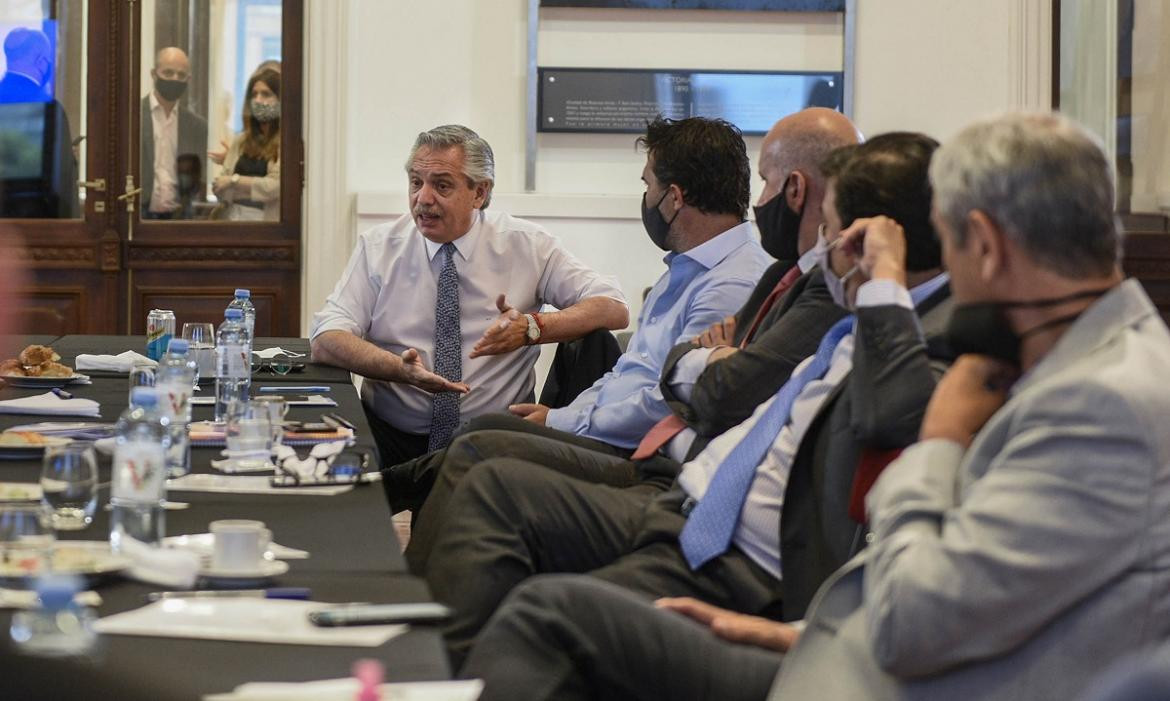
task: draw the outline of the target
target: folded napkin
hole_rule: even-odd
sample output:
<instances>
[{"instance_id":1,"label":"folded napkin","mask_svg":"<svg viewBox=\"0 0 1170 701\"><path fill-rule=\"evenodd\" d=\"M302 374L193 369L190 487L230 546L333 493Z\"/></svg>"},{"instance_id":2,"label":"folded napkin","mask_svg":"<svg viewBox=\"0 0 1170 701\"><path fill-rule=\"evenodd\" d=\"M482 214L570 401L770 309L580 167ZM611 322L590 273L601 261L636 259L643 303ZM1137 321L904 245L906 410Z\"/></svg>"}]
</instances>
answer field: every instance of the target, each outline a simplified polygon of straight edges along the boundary
<instances>
[{"instance_id":1,"label":"folded napkin","mask_svg":"<svg viewBox=\"0 0 1170 701\"><path fill-rule=\"evenodd\" d=\"M231 692L204 696L204 701L350 701L358 696L362 685L356 678L347 678L306 682L252 682L238 686ZM385 701L474 701L479 698L483 687L483 680L457 680L449 681L415 682L383 684L378 687L379 698Z\"/></svg>"},{"instance_id":2,"label":"folded napkin","mask_svg":"<svg viewBox=\"0 0 1170 701\"><path fill-rule=\"evenodd\" d=\"M146 364L156 368L158 363L137 352L129 350L117 355L106 355L80 354L76 357L75 366L77 370L94 370L116 372L129 372L137 364Z\"/></svg>"},{"instance_id":3,"label":"folded napkin","mask_svg":"<svg viewBox=\"0 0 1170 701\"><path fill-rule=\"evenodd\" d=\"M124 537L121 542L121 553L133 561L128 573L131 578L148 583L173 589L188 589L194 586L202 563L199 555L190 551L165 548L156 548L129 537Z\"/></svg>"},{"instance_id":4,"label":"folded napkin","mask_svg":"<svg viewBox=\"0 0 1170 701\"><path fill-rule=\"evenodd\" d=\"M49 391L40 395L0 401L0 413L59 416L77 416L100 417L100 406L98 402L83 398L63 399Z\"/></svg>"},{"instance_id":5,"label":"folded napkin","mask_svg":"<svg viewBox=\"0 0 1170 701\"><path fill-rule=\"evenodd\" d=\"M282 355L291 358L298 358L305 357L305 354L286 350L280 347L274 347L272 348L257 350L253 350L253 354L264 359L271 359Z\"/></svg>"}]
</instances>

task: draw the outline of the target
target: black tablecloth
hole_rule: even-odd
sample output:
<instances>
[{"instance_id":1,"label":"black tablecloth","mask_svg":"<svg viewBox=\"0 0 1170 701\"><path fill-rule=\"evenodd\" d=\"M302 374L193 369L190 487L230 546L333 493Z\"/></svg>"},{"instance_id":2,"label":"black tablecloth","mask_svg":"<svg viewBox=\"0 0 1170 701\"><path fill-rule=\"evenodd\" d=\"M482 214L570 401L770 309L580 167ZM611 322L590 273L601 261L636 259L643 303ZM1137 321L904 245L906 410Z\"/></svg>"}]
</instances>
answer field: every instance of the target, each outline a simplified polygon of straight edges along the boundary
<instances>
[{"instance_id":1,"label":"black tablecloth","mask_svg":"<svg viewBox=\"0 0 1170 701\"><path fill-rule=\"evenodd\" d=\"M254 351L278 347L290 352L303 353L304 357L292 359L293 362L305 363L306 367L283 376L264 371L255 373L255 379L263 383L275 378L298 384L323 383L350 383L351 379L348 371L337 367L309 362L310 349L308 340L303 338L257 337L253 344ZM61 355L63 364L74 366L77 354L118 354L129 349L146 355L146 340L144 336L67 335L59 338L45 337L51 341L50 345ZM93 376L112 376L116 373L82 371ZM253 358L259 363L261 358Z\"/></svg>"},{"instance_id":2,"label":"black tablecloth","mask_svg":"<svg viewBox=\"0 0 1170 701\"><path fill-rule=\"evenodd\" d=\"M440 679L450 675L437 630L418 627L378 648L327 647L260 644L105 635L91 660L45 661L21 655L8 646L0 654L0 689L4 698L143 698L198 698L201 694L225 691L247 681L309 680L349 675L349 663L362 656L383 660L390 680ZM167 534L207 532L209 521L228 517L264 520L279 544L311 551L310 559L289 561L290 571L273 581L272 586L308 586L315 600L334 602L359 601L382 603L430 600L425 584L407 574L381 487L373 483L333 497L284 495L262 496L171 491L168 499L191 504L188 509L166 511ZM73 385L68 388L74 395L99 401L103 421L114 421L127 404L128 385L125 376L95 377L92 385ZM137 607L154 587L116 578L93 583L105 600L98 613L103 616ZM325 393L340 403L335 410L357 426L356 449L374 451L373 440L356 394L347 377ZM60 354L83 352L109 353L137 347L140 338L67 336L54 345ZM0 461L0 481L34 482L39 478L40 460ZM100 507L93 524L83 532L59 534L60 539L104 539L108 531L108 513ZM194 472L211 472L209 463L219 449L197 448L191 450ZM0 429L49 419L24 415L0 414ZM289 419L316 420L321 410L296 407L289 409ZM0 399L38 394L45 390L7 388L0 392ZM300 377L254 379L253 384L302 384ZM109 481L110 459L99 455L99 480ZM5 640L11 612L0 610L0 634ZM196 406L194 420L210 419L212 408ZM108 490L99 494L99 506L108 501ZM278 339L282 347L292 350L289 339Z\"/></svg>"}]
</instances>

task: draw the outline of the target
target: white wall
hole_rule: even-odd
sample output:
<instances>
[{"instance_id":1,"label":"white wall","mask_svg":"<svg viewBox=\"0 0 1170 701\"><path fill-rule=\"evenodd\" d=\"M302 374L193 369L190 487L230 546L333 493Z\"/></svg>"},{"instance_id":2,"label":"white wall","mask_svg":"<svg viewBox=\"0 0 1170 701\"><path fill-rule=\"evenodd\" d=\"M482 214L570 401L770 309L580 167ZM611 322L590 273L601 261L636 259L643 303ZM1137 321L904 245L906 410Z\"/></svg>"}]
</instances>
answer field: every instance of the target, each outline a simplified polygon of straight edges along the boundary
<instances>
[{"instance_id":1,"label":"white wall","mask_svg":"<svg viewBox=\"0 0 1170 701\"><path fill-rule=\"evenodd\" d=\"M462 122L474 128L492 143L497 157L497 186L493 206L543 224L587 262L618 277L637 311L641 292L662 272L661 255L646 239L639 220L640 171L645 158L634 149L632 135L539 135L537 193L523 193L527 0L348 0L343 36L308 34L310 57L314 41L332 43L344 54L345 101L339 106L314 104L308 85L308 117L340 107L345 131L334 144L345 152L321 157L345 163L347 203L320 196L321 206L334 207L349 230L313 230L311 219L306 234L309 251L325 237L331 247L351 245L356 232L405 211L403 161L416 133L439 123ZM1043 62L1048 52L1044 21L1050 11L1050 0L858 0L855 113L857 124L868 134L894 129L922 130L942 140L979 115L1048 103ZM687 11L628 11L542 10L539 59L540 65L750 69L841 69L841 23L835 16ZM334 255L328 263L306 260L305 319L320 305L341 268ZM309 163L307 207L314 207L317 169ZM747 143L754 160L760 140L752 136ZM336 183L327 183L326 193L342 190Z\"/></svg>"}]
</instances>

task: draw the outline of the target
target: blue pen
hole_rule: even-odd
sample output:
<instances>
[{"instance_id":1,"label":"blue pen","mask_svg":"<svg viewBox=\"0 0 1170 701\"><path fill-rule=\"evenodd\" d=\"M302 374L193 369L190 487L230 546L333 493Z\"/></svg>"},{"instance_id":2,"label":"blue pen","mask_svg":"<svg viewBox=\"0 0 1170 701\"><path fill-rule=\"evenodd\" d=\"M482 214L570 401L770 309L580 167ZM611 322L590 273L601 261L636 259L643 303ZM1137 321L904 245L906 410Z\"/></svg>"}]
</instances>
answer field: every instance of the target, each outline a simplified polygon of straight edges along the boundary
<instances>
[{"instance_id":1,"label":"blue pen","mask_svg":"<svg viewBox=\"0 0 1170 701\"><path fill-rule=\"evenodd\" d=\"M270 393L323 393L331 391L331 387L327 386L263 386L258 389L259 392Z\"/></svg>"},{"instance_id":2,"label":"blue pen","mask_svg":"<svg viewBox=\"0 0 1170 701\"><path fill-rule=\"evenodd\" d=\"M74 395L71 393L61 388L55 388L57 387L51 389L51 392L60 398L65 400L72 399Z\"/></svg>"}]
</instances>

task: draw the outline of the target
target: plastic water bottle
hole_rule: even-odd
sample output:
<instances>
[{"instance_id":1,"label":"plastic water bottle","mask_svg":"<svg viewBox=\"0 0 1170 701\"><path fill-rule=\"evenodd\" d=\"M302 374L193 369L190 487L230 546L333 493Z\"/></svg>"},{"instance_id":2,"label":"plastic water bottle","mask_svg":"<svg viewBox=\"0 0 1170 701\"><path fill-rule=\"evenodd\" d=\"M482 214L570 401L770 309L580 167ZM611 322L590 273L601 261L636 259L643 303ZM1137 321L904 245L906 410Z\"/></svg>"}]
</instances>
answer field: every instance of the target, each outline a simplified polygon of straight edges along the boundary
<instances>
[{"instance_id":1,"label":"plastic water bottle","mask_svg":"<svg viewBox=\"0 0 1170 701\"><path fill-rule=\"evenodd\" d=\"M75 594L81 590L82 580L73 576L51 575L39 579L35 588L40 604L29 609L17 611L13 616L10 627L10 637L22 651L40 656L57 657L84 655L92 648L96 637L92 627L96 617L92 609L76 604L74 600Z\"/></svg>"},{"instance_id":2,"label":"plastic water bottle","mask_svg":"<svg viewBox=\"0 0 1170 701\"><path fill-rule=\"evenodd\" d=\"M156 387L136 387L132 393L131 404L121 416L115 427L116 437L112 467L110 544L112 550L119 553L124 538L131 538L150 545L159 545L165 533L164 514L167 465L167 455L170 445L168 426L164 424L159 407L159 395Z\"/></svg>"},{"instance_id":3,"label":"plastic water bottle","mask_svg":"<svg viewBox=\"0 0 1170 701\"><path fill-rule=\"evenodd\" d=\"M235 297L228 307L229 309L234 308L240 309L243 313L244 324L247 330L250 339L254 339L255 329L255 308L250 298L251 296L250 290L241 288L235 290Z\"/></svg>"},{"instance_id":4,"label":"plastic water bottle","mask_svg":"<svg viewBox=\"0 0 1170 701\"><path fill-rule=\"evenodd\" d=\"M251 378L251 369L249 339L246 328L243 324L243 313L239 308L228 308L225 312L225 320L221 325L217 333L216 360L216 400L214 418L216 422L226 421L228 405L233 401L247 401L249 397Z\"/></svg>"},{"instance_id":5,"label":"plastic water bottle","mask_svg":"<svg viewBox=\"0 0 1170 701\"><path fill-rule=\"evenodd\" d=\"M188 356L189 344L186 339L171 339L167 353L160 359L156 377L156 388L159 394L160 415L167 426L170 437L170 446L167 453L167 476L171 478L183 476L191 471L188 429L191 419L191 396L198 372L196 362Z\"/></svg>"}]
</instances>

